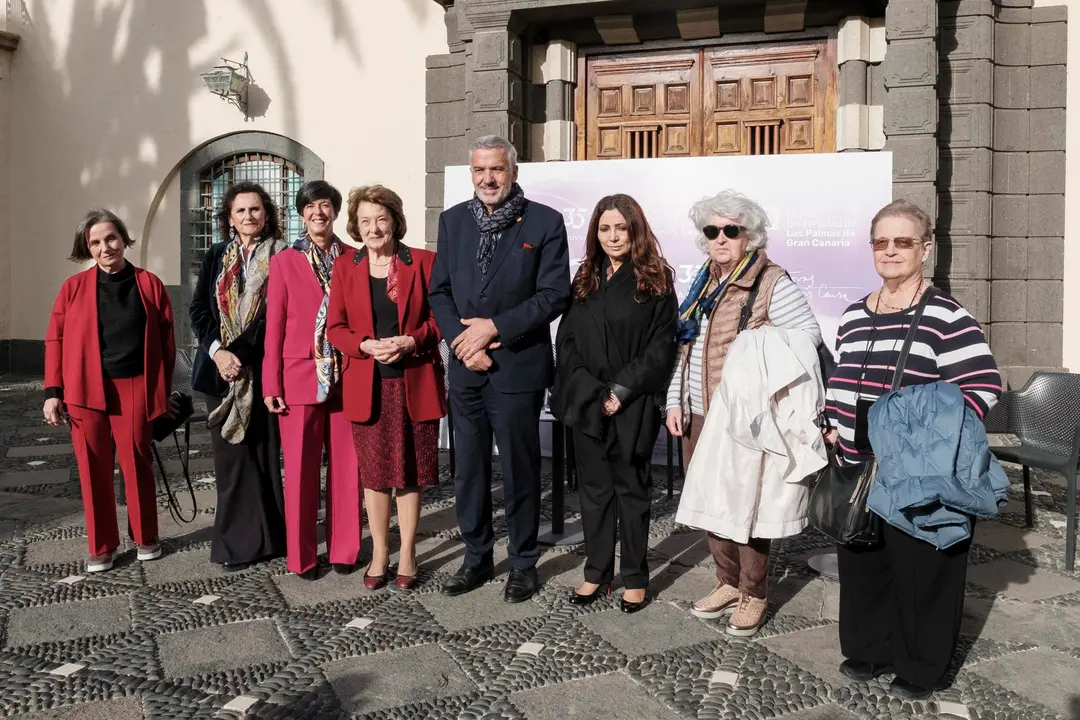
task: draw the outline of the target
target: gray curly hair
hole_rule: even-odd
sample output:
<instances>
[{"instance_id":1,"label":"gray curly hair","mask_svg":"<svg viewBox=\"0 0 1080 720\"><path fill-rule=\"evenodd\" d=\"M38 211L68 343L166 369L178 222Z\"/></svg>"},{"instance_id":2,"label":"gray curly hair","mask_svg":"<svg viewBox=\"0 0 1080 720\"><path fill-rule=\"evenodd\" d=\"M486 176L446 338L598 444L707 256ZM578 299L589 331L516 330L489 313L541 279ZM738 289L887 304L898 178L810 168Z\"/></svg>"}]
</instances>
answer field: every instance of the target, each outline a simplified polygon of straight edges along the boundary
<instances>
[{"instance_id":1,"label":"gray curly hair","mask_svg":"<svg viewBox=\"0 0 1080 720\"><path fill-rule=\"evenodd\" d=\"M759 204L735 190L727 189L714 196L704 198L693 205L689 212L689 217L698 231L696 242L699 249L704 253L708 252L708 240L701 232L702 228L710 223L711 216L716 215L734 219L745 228L748 238L747 252L765 248L768 242L767 229L770 225L767 213Z\"/></svg>"}]
</instances>

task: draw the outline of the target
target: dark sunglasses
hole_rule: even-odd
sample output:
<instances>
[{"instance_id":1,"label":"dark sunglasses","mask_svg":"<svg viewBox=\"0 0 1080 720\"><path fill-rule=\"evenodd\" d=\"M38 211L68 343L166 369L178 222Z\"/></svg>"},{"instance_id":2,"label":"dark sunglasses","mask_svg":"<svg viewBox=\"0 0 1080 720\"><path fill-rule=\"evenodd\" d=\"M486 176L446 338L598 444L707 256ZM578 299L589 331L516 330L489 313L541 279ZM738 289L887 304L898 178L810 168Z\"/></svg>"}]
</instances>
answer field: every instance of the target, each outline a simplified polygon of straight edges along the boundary
<instances>
[{"instance_id":1,"label":"dark sunglasses","mask_svg":"<svg viewBox=\"0 0 1080 720\"><path fill-rule=\"evenodd\" d=\"M709 240L716 240L722 232L725 237L730 239L734 239L738 237L744 229L740 226L735 224L728 224L721 227L713 225L707 225L702 228L702 234Z\"/></svg>"},{"instance_id":2,"label":"dark sunglasses","mask_svg":"<svg viewBox=\"0 0 1080 720\"><path fill-rule=\"evenodd\" d=\"M898 237L893 239L887 238L876 238L869 240L874 251L883 251L887 250L891 241L898 250L909 250L915 247L920 242L917 239L908 237Z\"/></svg>"}]
</instances>

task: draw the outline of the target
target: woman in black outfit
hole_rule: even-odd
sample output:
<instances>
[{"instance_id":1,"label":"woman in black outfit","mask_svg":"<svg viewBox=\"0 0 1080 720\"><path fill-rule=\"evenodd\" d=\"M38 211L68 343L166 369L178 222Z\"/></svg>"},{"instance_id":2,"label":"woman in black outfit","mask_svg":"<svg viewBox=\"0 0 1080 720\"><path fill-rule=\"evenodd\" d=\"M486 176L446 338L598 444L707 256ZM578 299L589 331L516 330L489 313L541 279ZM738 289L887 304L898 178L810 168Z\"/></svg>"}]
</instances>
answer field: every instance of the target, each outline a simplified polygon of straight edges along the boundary
<instances>
[{"instance_id":1,"label":"woman in black outfit","mask_svg":"<svg viewBox=\"0 0 1080 720\"><path fill-rule=\"evenodd\" d=\"M676 357L675 333L678 309L672 273L660 253L659 244L636 200L621 194L602 198L593 212L586 241L586 255L573 282L574 302L560 323L556 343L557 370L553 398L556 415L574 432L586 550L585 581L570 598L571 604L587 605L609 590L613 578L617 520L621 537L621 572L625 590L621 603L622 612L635 613L649 604L647 555L650 508L649 463L662 420L660 409Z\"/></svg>"},{"instance_id":2,"label":"woman in black outfit","mask_svg":"<svg viewBox=\"0 0 1080 720\"><path fill-rule=\"evenodd\" d=\"M285 554L284 506L280 459L280 436L277 422L262 402L261 374L265 320L265 299L270 257L287 246L280 238L277 210L267 192L257 184L246 182L234 184L226 193L215 217L222 240L205 253L189 312L191 323L200 344L193 364L192 388L206 396L215 466L218 497L211 560L231 570L240 570L259 560Z\"/></svg>"}]
</instances>

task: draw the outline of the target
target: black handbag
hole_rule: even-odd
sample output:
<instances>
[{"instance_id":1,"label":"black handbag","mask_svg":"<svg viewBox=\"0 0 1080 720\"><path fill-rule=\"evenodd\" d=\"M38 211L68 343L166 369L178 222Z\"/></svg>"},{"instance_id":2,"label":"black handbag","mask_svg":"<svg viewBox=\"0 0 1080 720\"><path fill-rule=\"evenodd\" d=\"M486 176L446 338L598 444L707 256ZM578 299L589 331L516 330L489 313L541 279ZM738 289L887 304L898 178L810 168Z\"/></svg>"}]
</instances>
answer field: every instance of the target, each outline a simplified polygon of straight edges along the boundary
<instances>
[{"instance_id":1,"label":"black handbag","mask_svg":"<svg viewBox=\"0 0 1080 720\"><path fill-rule=\"evenodd\" d=\"M179 411L175 417L160 416L152 422L152 434L153 438L152 451L161 476L162 490L166 496L172 517L179 523L190 523L195 519L198 509L189 470L190 426L190 420L194 414L193 398L185 393L174 391L170 397L179 405ZM156 444L167 439L171 434L180 460L182 476L185 480L192 504L191 517L185 518L179 503L169 483L168 477ZM185 427L185 448L181 449L177 432L181 427Z\"/></svg>"},{"instance_id":2,"label":"black handbag","mask_svg":"<svg viewBox=\"0 0 1080 720\"><path fill-rule=\"evenodd\" d=\"M817 473L816 484L809 497L808 514L810 524L822 533L842 545L867 546L880 542L882 531L882 519L867 508L867 500L873 485L877 469L877 461L870 461L848 465L839 465L833 446L828 446L828 464ZM897 360L891 386L895 390L900 388L906 363L915 334L927 303L938 291L932 287L924 293L913 315Z\"/></svg>"},{"instance_id":3,"label":"black handbag","mask_svg":"<svg viewBox=\"0 0 1080 720\"><path fill-rule=\"evenodd\" d=\"M191 396L175 390L170 397L179 405L179 411L176 417L160 416L155 419L152 424L152 435L155 442L162 442L186 424L194 413L193 400Z\"/></svg>"}]
</instances>

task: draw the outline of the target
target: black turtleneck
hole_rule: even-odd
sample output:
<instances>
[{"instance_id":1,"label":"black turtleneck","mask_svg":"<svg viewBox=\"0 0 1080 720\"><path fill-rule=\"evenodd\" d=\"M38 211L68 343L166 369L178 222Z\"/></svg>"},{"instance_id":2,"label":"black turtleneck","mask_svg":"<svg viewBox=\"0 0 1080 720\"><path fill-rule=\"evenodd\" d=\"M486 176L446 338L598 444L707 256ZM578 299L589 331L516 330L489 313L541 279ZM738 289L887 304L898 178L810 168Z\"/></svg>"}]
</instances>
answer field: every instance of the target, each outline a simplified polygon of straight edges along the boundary
<instances>
[{"instance_id":1,"label":"black turtleneck","mask_svg":"<svg viewBox=\"0 0 1080 720\"><path fill-rule=\"evenodd\" d=\"M98 268L97 284L98 326L104 376L111 378L126 378L138 376L144 372L144 351L147 316L136 282L134 266L128 262L123 269L111 275Z\"/></svg>"}]
</instances>

